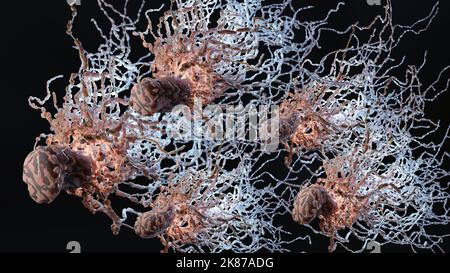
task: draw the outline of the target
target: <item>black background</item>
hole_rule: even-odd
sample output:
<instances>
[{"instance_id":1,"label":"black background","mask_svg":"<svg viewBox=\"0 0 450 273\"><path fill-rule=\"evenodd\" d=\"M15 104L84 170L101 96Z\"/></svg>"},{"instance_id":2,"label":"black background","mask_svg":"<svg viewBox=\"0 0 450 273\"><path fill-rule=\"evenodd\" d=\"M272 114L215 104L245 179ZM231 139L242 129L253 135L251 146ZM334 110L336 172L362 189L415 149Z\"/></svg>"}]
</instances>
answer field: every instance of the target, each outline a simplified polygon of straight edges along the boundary
<instances>
[{"instance_id":1,"label":"black background","mask_svg":"<svg viewBox=\"0 0 450 273\"><path fill-rule=\"evenodd\" d=\"M2 137L0 205L0 252L67 252L66 243L73 240L81 242L82 252L156 252L160 250L160 243L155 240L142 240L125 228L118 236L113 236L109 229L110 222L105 216L100 214L93 216L82 205L78 198L63 194L50 205L38 205L29 198L26 187L22 180L22 166L24 158L31 151L36 136L49 130L47 122L39 117L39 113L28 106L27 99L30 95L44 97L46 80L58 74L64 75L64 80L58 80L61 90L57 91L61 98L64 84L70 74L77 71L79 66L78 54L72 47L72 41L65 33L66 22L70 17L70 12L65 0L51 1L3 1L1 8L1 60L1 116L2 124L0 128ZM424 84L431 82L443 67L450 64L449 52L450 1L441 1L439 13L428 31L417 37L407 37L401 45L399 56L406 55L409 64L420 64L425 50L429 50L428 63L421 76ZM88 50L94 50L97 45L98 37L89 19L93 16L100 16L94 0L82 0L79 10L79 17L76 21L74 31ZM383 12L380 6L369 6L365 0L346 1L346 6L331 20L335 26L345 26L355 21L368 22L377 14ZM394 1L394 23L410 24L427 15L435 1ZM444 129L450 124L449 91L427 107L427 115L434 120L441 120ZM302 5L314 5L319 6L314 13L322 18L329 7L337 5L331 1L302 1ZM318 252L325 252L328 241L319 237L309 249ZM382 252L410 251L409 247L389 246L382 247ZM450 250L450 243L448 239L441 245L446 251ZM160 7L159 1L152 0L148 7ZM445 226L440 229L450 233L450 226ZM57 83L52 90L59 88Z\"/></svg>"}]
</instances>

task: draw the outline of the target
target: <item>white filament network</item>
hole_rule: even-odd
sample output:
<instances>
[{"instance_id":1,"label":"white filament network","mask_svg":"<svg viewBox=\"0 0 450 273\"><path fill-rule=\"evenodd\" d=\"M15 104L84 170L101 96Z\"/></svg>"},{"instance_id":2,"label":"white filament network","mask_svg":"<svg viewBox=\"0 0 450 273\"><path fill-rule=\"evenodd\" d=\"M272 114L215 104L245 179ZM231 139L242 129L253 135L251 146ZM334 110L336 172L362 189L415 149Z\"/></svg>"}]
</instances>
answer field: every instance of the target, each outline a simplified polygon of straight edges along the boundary
<instances>
[{"instance_id":1,"label":"white filament network","mask_svg":"<svg viewBox=\"0 0 450 273\"><path fill-rule=\"evenodd\" d=\"M42 116L51 122L53 134L44 136L48 142L80 147L89 155L87 145L96 145L105 149L125 149L125 155L110 160L124 164L120 176L98 182L115 185L109 191L135 203L123 209L117 224L133 226L131 214L139 215L151 209L162 187L181 185L194 194L185 200L188 206L202 215L207 223L195 230L195 239L187 241L177 240L162 232L159 236L165 246L177 251L198 252L217 252L228 250L239 252L268 251L305 251L290 247L297 240L312 241L310 236L286 230L276 220L291 213L292 204L299 189L324 179L347 175L357 188L354 196L366 196L364 208L356 212L357 219L349 226L338 228L333 235L314 224L306 225L312 232L334 237L332 248L341 246L350 251L362 251L370 241L411 246L413 250L445 251L439 245L448 234L432 234L429 227L449 224L449 171L441 167L449 155L443 148L449 137L447 132L440 143L427 142L426 138L438 131L441 125L425 117L425 103L435 100L449 87L448 67L444 68L433 84L425 88L420 82L419 75L426 62L426 54L421 65L408 67L401 78L395 76L405 67L405 59L395 60L391 54L405 35L414 35L426 30L438 11L436 5L427 17L410 26L393 25L390 2L386 5L384 14L377 16L369 26L354 24L343 30L336 30L329 26L328 20L342 7L342 2L318 21L303 21L301 13L314 7L297 8L291 0L272 5L260 0L174 0L162 7L145 11L143 3L135 19L127 13L128 0L121 9L101 0L97 4L110 23L108 31L92 20L104 41L95 52L86 52L72 34L83 61L79 71L71 76L62 107L55 104L58 112L53 117L42 105L52 97L49 89L46 99L30 98L30 106L42 111ZM290 98L291 104L280 112L294 132L306 117L322 118L322 123L316 120L312 124L326 128L316 132L322 141L313 149L285 138L276 151L266 151L261 140L186 138L172 138L165 133L179 126L180 118L172 113L143 116L127 106L130 88L143 77L175 75L194 81L193 73L203 73L200 68L181 70L177 56L187 49L191 52L208 52L206 60L197 62L210 66L211 72L225 82L227 87L219 92L208 85L197 88L213 93L212 100L223 106L281 106ZM317 62L310 57L324 34L348 38L347 47L325 54ZM133 39L148 49L148 54L132 61ZM290 152L290 159L285 174L280 176L271 166L277 162L284 162ZM204 112L204 118L195 123L193 130L200 130L213 115ZM346 196L336 191L335 197L344 199L342 205L361 199ZM101 141L84 142L88 133L101 137ZM138 29L137 24L143 21L149 24L146 30ZM133 181L140 176L148 177L146 184ZM184 187L180 181L201 181ZM155 15L164 11L158 22L154 20ZM351 243L358 240L363 243L357 248ZM443 88L436 87L443 81L447 81ZM113 130L120 124L120 134Z\"/></svg>"}]
</instances>

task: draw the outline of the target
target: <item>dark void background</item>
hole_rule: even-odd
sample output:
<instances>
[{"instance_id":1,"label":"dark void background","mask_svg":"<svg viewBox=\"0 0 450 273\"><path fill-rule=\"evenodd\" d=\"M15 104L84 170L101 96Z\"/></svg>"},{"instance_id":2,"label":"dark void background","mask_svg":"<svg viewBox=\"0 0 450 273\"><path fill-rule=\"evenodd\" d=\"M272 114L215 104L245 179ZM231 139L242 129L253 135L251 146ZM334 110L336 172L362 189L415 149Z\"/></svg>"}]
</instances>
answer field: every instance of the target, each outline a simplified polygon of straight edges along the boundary
<instances>
[{"instance_id":1,"label":"dark void background","mask_svg":"<svg viewBox=\"0 0 450 273\"><path fill-rule=\"evenodd\" d=\"M65 78L52 87L57 90L60 98L63 93L63 87L70 73L78 71L79 65L78 53L72 48L72 41L65 33L66 22L70 17L70 12L65 0L51 1L3 1L1 9L0 64L2 81L1 90L1 137L2 135L0 206L0 252L67 252L66 245L69 241L80 241L82 252L157 252L162 248L157 240L142 240L125 228L118 236L112 236L110 229L110 221L103 214L91 215L82 205L78 198L62 194L50 205L38 205L29 198L26 187L22 180L22 166L24 158L32 149L36 135L49 130L48 123L39 117L39 113L28 106L27 99L30 95L44 97L46 80L61 73ZM439 6L440 11L429 30L417 37L408 36L403 42L397 58L406 55L408 64L420 64L425 50L429 51L428 62L422 73L423 84L431 83L443 67L450 64L449 51L450 1L442 1ZM78 17L75 24L74 32L88 50L94 50L99 40L97 34L89 20L91 17L102 18L96 6L96 1L81 0ZM342 28L353 22L367 23L377 14L382 13L382 6L369 6L365 0L349 1L331 21L333 26ZM410 24L427 15L435 1L425 1L394 1L394 23ZM449 91L427 107L428 116L434 120L440 120L445 129L450 122ZM329 8L334 7L337 2L329 1L301 1L301 5L314 5L318 7L308 14L313 18L323 18ZM307 250L317 252L326 252L328 240L319 236ZM382 252L410 251L411 248L387 245L382 248ZM146 7L156 8L160 6L160 1L151 0ZM450 243L448 239L442 244L443 250L450 251ZM450 226L439 227L439 231L450 233ZM302 227L293 227L298 229L300 235Z\"/></svg>"}]
</instances>

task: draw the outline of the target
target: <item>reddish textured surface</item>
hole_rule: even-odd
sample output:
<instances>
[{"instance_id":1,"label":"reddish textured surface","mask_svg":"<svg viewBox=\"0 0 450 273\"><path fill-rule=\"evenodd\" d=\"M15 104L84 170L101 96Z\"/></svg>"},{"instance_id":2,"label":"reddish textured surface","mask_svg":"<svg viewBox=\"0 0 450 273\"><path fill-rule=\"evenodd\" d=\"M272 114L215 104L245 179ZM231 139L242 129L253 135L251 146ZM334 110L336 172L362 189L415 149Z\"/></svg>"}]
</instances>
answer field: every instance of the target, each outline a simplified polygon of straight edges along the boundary
<instances>
[{"instance_id":1,"label":"reddish textured surface","mask_svg":"<svg viewBox=\"0 0 450 273\"><path fill-rule=\"evenodd\" d=\"M166 77L161 79L157 79L145 78L139 83L134 86L131 91L131 104L133 109L143 115L151 115L155 113L171 111L174 106L181 104L191 105L193 100L190 95L190 87L188 82L179 78L171 77Z\"/></svg>"},{"instance_id":2,"label":"reddish textured surface","mask_svg":"<svg viewBox=\"0 0 450 273\"><path fill-rule=\"evenodd\" d=\"M301 190L298 194L294 202L294 206L292 214L294 220L300 224L307 224L320 215L326 217L332 214L336 209L336 204L332 197L328 193L326 189L322 186L318 185L311 185Z\"/></svg>"}]
</instances>

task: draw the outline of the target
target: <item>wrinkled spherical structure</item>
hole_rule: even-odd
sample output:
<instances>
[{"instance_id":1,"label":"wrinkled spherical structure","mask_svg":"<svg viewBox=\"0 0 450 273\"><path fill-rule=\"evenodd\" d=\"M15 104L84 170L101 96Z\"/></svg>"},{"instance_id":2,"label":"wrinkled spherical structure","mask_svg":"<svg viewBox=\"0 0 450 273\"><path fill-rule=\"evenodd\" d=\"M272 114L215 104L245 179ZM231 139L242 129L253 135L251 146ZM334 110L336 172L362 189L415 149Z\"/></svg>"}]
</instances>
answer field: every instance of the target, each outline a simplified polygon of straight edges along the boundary
<instances>
[{"instance_id":1,"label":"wrinkled spherical structure","mask_svg":"<svg viewBox=\"0 0 450 273\"><path fill-rule=\"evenodd\" d=\"M52 162L51 159L52 154L43 147L39 146L26 157L23 168L23 181L27 184L29 193L32 199L38 203L50 203L57 197L61 190L58 180L58 174L54 170L56 167L56 162Z\"/></svg>"},{"instance_id":2,"label":"wrinkled spherical structure","mask_svg":"<svg viewBox=\"0 0 450 273\"><path fill-rule=\"evenodd\" d=\"M157 113L168 112L172 110L174 106L181 104L185 105L192 106L194 99L190 91L190 87L188 82L180 78L170 77L167 77L159 79L144 78L131 89L130 104L133 109L142 115L151 115Z\"/></svg>"},{"instance_id":3,"label":"wrinkled spherical structure","mask_svg":"<svg viewBox=\"0 0 450 273\"><path fill-rule=\"evenodd\" d=\"M28 155L24 162L23 175L23 180L27 183L30 196L38 203L51 203L57 197L61 190L73 190L88 184L90 182L92 171L91 161L80 153L73 151L67 147L59 145L51 145L49 146L39 146Z\"/></svg>"},{"instance_id":4,"label":"wrinkled spherical structure","mask_svg":"<svg viewBox=\"0 0 450 273\"><path fill-rule=\"evenodd\" d=\"M124 226L141 238L158 238L165 252L209 252L306 251L292 247L296 241L314 242L304 230L330 239L329 251L340 248L361 253L369 243L408 245L413 250L442 251L441 242L449 234L435 234L433 226L450 224L449 191L450 172L444 165L449 156L443 147L448 143L450 126L441 141L427 141L427 137L439 132L443 125L428 118L425 113L426 103L435 100L449 85L445 76L450 67L445 67L429 87L420 82L420 66L407 65L404 59L396 60L390 55L401 43L403 36L424 32L437 13L436 6L419 24L395 26L390 1L384 6L384 12L367 25L355 23L342 30L333 29L331 18L340 12L342 2L319 19L304 20L303 13L313 7L299 7L299 1L286 0L276 4L259 0L167 0L170 5L144 9L148 1L143 1L136 17L128 15L127 0L122 10L103 0L98 0L98 7L107 18L107 27L92 19L102 41L97 50L88 51L76 37L75 19L79 11L72 5L72 17L67 25L67 33L73 40L81 62L79 70L71 75L66 90L50 91L50 83L62 76L49 80L45 99L30 97L28 104L50 123L51 133L40 135L36 142L44 141L46 146L38 146L25 159L23 177L32 198L39 203L49 203L63 190L80 198L83 205L92 213L102 212L109 217L113 234L119 234ZM344 47L316 54L324 42L324 37L348 41ZM134 52L137 44L144 53L136 59ZM46 104L52 99L56 112L52 114ZM300 223L292 228L286 221ZM119 197L124 204L115 204Z\"/></svg>"},{"instance_id":5,"label":"wrinkled spherical structure","mask_svg":"<svg viewBox=\"0 0 450 273\"><path fill-rule=\"evenodd\" d=\"M152 238L158 235L160 235L166 232L167 228L171 225L175 215L173 208L168 208L164 211L150 211L143 213L137 217L134 227L135 233L139 236L143 238Z\"/></svg>"},{"instance_id":6,"label":"wrinkled spherical structure","mask_svg":"<svg viewBox=\"0 0 450 273\"><path fill-rule=\"evenodd\" d=\"M336 203L324 187L319 185L311 185L299 191L299 192L294 202L293 207L292 216L295 221L300 224L308 224L315 218L319 216L326 218L333 214L338 208Z\"/></svg>"}]
</instances>

